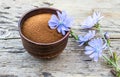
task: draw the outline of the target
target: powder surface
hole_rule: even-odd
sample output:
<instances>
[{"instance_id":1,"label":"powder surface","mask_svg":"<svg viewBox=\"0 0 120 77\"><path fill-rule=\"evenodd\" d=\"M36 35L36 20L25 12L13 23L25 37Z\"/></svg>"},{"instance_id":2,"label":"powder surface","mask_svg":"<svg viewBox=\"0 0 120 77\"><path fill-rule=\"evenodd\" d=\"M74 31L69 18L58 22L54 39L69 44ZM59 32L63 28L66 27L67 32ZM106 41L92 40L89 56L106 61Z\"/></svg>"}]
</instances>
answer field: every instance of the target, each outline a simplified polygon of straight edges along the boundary
<instances>
[{"instance_id":1,"label":"powder surface","mask_svg":"<svg viewBox=\"0 0 120 77\"><path fill-rule=\"evenodd\" d=\"M49 28L48 23L49 19L50 21L51 16L52 15L47 13L45 14L39 14L29 18L25 21L22 28L22 32L24 36L33 41L39 43L51 43L56 41L62 38L63 36L59 33L58 33L56 29L53 30Z\"/></svg>"}]
</instances>

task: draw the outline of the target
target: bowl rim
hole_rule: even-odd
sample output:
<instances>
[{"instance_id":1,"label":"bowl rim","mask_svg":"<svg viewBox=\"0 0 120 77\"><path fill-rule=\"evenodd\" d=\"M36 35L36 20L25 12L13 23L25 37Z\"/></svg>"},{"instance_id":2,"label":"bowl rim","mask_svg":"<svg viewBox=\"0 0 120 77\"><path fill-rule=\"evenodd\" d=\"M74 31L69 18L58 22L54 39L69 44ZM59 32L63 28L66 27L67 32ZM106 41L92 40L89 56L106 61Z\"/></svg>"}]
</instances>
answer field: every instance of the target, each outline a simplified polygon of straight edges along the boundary
<instances>
[{"instance_id":1,"label":"bowl rim","mask_svg":"<svg viewBox=\"0 0 120 77\"><path fill-rule=\"evenodd\" d=\"M18 23L18 28L20 36L24 38L26 40L34 44L41 45L52 45L58 43L62 41L69 36L70 32L69 30L66 34L67 35L65 35L60 39L54 42L48 43L39 43L31 40L27 38L27 37L23 35L22 31L21 27L22 28L21 26L23 25L20 25L22 21L22 20L25 16L31 12L35 12L34 11L43 9L50 10L60 11L61 13L61 11L55 8L50 8L52 7L48 8L50 7L43 7L41 8L35 8L31 10L30 10L24 14L23 15L20 19Z\"/></svg>"}]
</instances>

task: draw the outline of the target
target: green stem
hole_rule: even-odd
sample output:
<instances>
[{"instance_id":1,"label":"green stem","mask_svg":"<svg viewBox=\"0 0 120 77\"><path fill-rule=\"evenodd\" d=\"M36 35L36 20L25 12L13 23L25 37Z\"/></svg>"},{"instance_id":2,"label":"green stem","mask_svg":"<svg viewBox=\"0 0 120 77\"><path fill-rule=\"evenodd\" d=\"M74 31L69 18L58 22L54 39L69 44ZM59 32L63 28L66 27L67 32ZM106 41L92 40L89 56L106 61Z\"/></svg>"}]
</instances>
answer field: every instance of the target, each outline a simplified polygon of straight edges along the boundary
<instances>
[{"instance_id":1,"label":"green stem","mask_svg":"<svg viewBox=\"0 0 120 77\"><path fill-rule=\"evenodd\" d=\"M109 55L113 57L113 54L111 50L110 46L105 38L102 30L101 29L100 24L96 24L98 25L98 28L104 40L108 47L109 51Z\"/></svg>"},{"instance_id":2,"label":"green stem","mask_svg":"<svg viewBox=\"0 0 120 77\"><path fill-rule=\"evenodd\" d=\"M101 34L104 40L108 47L109 51L110 58L111 56L113 59L117 59L116 54L115 53L111 51L110 45L110 41L108 41L107 38L106 40L102 30L101 29L100 24L97 24L97 27ZM119 73L120 69L120 68L117 62L117 60L112 61L114 60L108 58L107 56L103 55L103 58L113 66L114 69L115 67L116 75L119 77L120 77L119 75L120 71Z\"/></svg>"},{"instance_id":3,"label":"green stem","mask_svg":"<svg viewBox=\"0 0 120 77\"><path fill-rule=\"evenodd\" d=\"M115 63L109 59L109 58L104 55L103 54L103 58L107 61L112 64L115 69L115 71L119 73L120 69L118 65L118 64Z\"/></svg>"},{"instance_id":4,"label":"green stem","mask_svg":"<svg viewBox=\"0 0 120 77\"><path fill-rule=\"evenodd\" d=\"M78 40L78 37L71 29L70 34L75 38L73 39Z\"/></svg>"},{"instance_id":5,"label":"green stem","mask_svg":"<svg viewBox=\"0 0 120 77\"><path fill-rule=\"evenodd\" d=\"M115 68L118 68L118 66L107 57L104 55L103 54L103 58L107 61L111 63Z\"/></svg>"}]
</instances>

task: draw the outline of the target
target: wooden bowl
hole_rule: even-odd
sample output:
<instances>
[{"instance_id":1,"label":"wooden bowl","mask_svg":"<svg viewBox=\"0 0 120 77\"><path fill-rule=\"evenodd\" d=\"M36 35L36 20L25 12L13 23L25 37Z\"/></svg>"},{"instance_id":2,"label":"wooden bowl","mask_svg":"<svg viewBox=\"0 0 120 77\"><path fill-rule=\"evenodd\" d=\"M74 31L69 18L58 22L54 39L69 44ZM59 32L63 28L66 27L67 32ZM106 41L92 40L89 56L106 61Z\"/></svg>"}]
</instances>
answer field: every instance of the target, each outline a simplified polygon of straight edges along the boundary
<instances>
[{"instance_id":1,"label":"wooden bowl","mask_svg":"<svg viewBox=\"0 0 120 77\"><path fill-rule=\"evenodd\" d=\"M19 31L22 41L24 47L27 51L29 53L33 56L39 58L51 58L55 57L61 53L65 48L68 41L68 39L70 32L67 32L65 36L59 40L51 43L38 43L33 41L28 38L25 37L22 32L22 27L25 21L29 18L35 15L46 13L50 13L55 14L57 15L56 11L60 11L60 10L52 8L36 8L38 9L34 9L28 12L24 15L23 16L20 20L18 26L19 24L18 28L19 26Z\"/></svg>"}]
</instances>

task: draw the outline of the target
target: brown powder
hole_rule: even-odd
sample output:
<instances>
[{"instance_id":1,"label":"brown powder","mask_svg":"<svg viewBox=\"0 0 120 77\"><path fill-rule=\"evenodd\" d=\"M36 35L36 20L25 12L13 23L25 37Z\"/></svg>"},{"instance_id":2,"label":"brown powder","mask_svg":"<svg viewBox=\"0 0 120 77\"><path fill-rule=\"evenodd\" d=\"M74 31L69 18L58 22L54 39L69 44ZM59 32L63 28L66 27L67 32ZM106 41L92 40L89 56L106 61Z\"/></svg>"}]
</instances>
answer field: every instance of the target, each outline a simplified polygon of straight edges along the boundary
<instances>
[{"instance_id":1,"label":"brown powder","mask_svg":"<svg viewBox=\"0 0 120 77\"><path fill-rule=\"evenodd\" d=\"M59 33L58 33L56 29L54 30L50 29L48 25L48 21L50 20L51 16L51 14L45 13L47 14L42 14L36 15L32 17L31 17L25 21L25 22L22 28L22 32L24 35L25 36L29 39L35 42L40 43L49 43L54 42L62 38L63 36Z\"/></svg>"}]
</instances>

